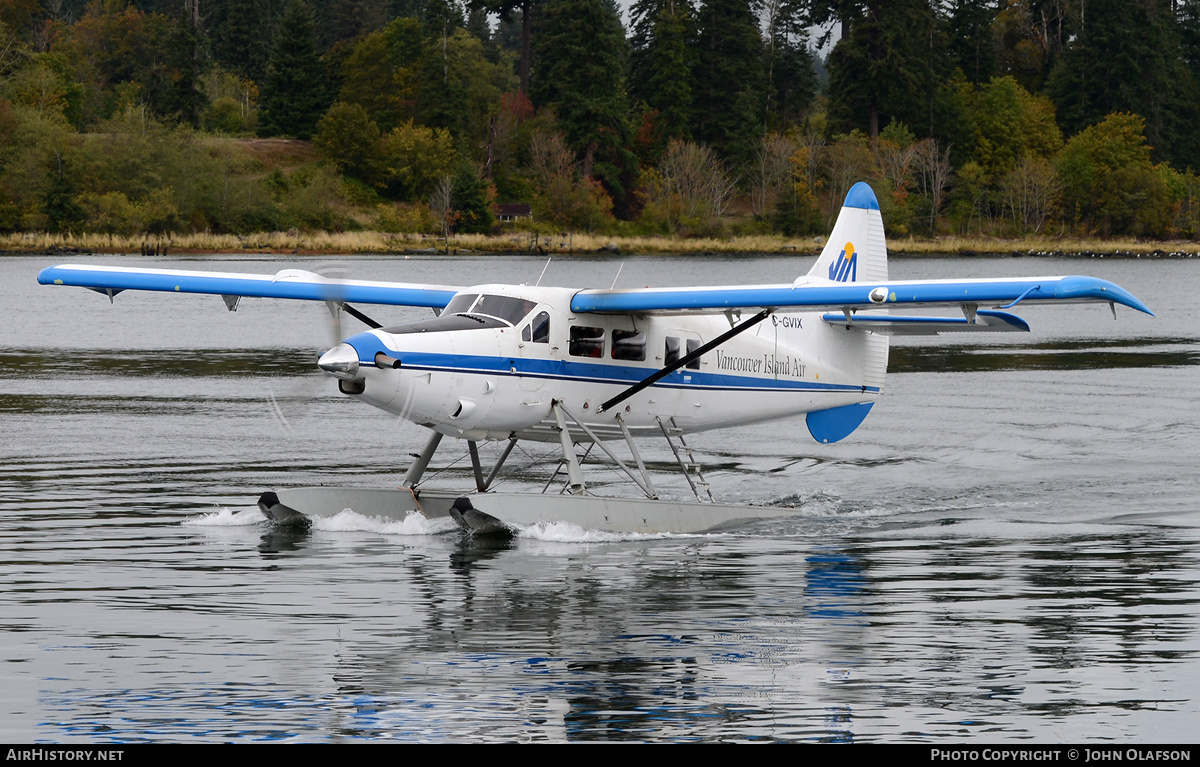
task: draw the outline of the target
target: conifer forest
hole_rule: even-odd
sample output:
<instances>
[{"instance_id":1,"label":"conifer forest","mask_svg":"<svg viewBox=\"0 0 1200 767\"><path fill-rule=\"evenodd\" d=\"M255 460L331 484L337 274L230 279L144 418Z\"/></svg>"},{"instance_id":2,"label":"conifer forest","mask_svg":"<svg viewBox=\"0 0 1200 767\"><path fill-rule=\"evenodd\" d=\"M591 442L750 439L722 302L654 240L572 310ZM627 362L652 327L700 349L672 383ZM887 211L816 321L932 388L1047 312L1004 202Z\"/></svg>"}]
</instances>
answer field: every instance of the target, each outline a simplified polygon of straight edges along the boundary
<instances>
[{"instance_id":1,"label":"conifer forest","mask_svg":"<svg viewBox=\"0 0 1200 767\"><path fill-rule=\"evenodd\" d=\"M824 234L853 182L871 182L891 236L1198 238L1200 218L1200 0L638 0L627 6L609 0L22 0L0 0L0 233L105 233L131 236L288 231L428 233L557 232L698 237L758 234L795 237Z\"/></svg>"}]
</instances>

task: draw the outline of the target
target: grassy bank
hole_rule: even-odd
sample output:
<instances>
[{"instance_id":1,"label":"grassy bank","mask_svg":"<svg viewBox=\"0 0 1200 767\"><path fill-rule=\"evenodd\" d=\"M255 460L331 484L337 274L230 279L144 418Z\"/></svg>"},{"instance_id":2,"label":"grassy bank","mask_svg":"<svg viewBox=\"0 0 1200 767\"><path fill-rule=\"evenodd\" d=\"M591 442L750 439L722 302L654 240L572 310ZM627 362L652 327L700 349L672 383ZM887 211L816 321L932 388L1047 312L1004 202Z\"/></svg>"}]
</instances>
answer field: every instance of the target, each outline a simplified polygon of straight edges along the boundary
<instances>
[{"instance_id":1,"label":"grassy bank","mask_svg":"<svg viewBox=\"0 0 1200 767\"><path fill-rule=\"evenodd\" d=\"M816 254L823 246L822 238L787 238L780 236L753 236L722 238L645 237L596 236L585 234L538 236L523 233L452 236L449 241L429 235L370 232L333 233L291 231L239 235L197 234L156 237L132 237L116 235L23 233L0 236L0 253L93 253L138 254L145 250L172 253L366 254L461 253L563 254L609 252L632 254L781 253ZM1105 254L1197 256L1200 252L1200 243L1188 241L1140 241L1132 239L1107 239L946 237L927 239L908 238L888 240L889 251L895 255L928 255Z\"/></svg>"}]
</instances>

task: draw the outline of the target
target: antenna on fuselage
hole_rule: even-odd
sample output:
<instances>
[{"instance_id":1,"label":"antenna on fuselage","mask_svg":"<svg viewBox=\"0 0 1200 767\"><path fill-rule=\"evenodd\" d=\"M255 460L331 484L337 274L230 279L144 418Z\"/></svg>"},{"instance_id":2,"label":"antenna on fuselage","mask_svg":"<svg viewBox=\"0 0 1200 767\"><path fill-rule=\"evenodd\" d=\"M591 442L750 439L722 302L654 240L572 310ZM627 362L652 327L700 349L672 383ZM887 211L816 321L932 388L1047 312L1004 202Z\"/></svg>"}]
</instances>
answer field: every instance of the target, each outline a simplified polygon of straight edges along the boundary
<instances>
[{"instance_id":1,"label":"antenna on fuselage","mask_svg":"<svg viewBox=\"0 0 1200 767\"><path fill-rule=\"evenodd\" d=\"M543 269L540 275L538 280L535 284L535 287L540 285L540 283L546 272L549 266L552 259L548 257L546 264Z\"/></svg>"},{"instance_id":2,"label":"antenna on fuselage","mask_svg":"<svg viewBox=\"0 0 1200 767\"><path fill-rule=\"evenodd\" d=\"M618 270L610 287L610 290L614 289L621 272L623 268L623 261L619 266Z\"/></svg>"}]
</instances>

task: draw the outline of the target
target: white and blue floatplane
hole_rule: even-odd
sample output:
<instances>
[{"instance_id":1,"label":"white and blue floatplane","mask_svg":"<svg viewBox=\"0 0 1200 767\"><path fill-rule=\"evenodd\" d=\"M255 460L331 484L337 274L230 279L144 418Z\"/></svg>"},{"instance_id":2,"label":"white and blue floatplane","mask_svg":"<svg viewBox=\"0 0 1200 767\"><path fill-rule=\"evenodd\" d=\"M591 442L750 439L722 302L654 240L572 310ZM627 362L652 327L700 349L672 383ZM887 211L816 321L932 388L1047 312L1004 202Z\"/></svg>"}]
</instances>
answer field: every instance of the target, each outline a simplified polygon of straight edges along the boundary
<instances>
[{"instance_id":1,"label":"white and blue floatplane","mask_svg":"<svg viewBox=\"0 0 1200 767\"><path fill-rule=\"evenodd\" d=\"M1022 303L1104 303L1153 314L1140 300L1112 282L1081 276L919 281L889 279L884 229L876 196L861 182L850 190L825 248L809 272L786 284L615 290L509 285L452 286L343 280L292 269L269 275L71 265L49 266L38 275L40 284L82 286L112 297L125 289L221 295L231 311L243 296L319 301L370 326L320 355L317 366L337 380L339 392L429 429L431 436L397 488L285 488L263 494L259 508L278 522L294 522L351 508L367 516L448 515L472 531L492 531L544 521L568 521L585 528L637 532L692 532L790 513L788 509L714 504L684 438L692 433L802 416L816 443L836 443L857 429L884 390L890 336L966 332L1023 332L1030 328L1008 310ZM488 492L520 440L560 443L568 495ZM696 496L695 503L661 499L636 447L641 438L666 439ZM476 486L468 493L424 488L421 482L436 450L445 436L467 441ZM643 498L610 498L590 493L577 452L578 445L597 448L628 476ZM365 304L432 308L435 317L386 328L353 306ZM506 442L496 465L485 471L476 444L482 441ZM916 307L952 308L962 316L916 316L888 311ZM626 442L625 461L606 443Z\"/></svg>"}]
</instances>

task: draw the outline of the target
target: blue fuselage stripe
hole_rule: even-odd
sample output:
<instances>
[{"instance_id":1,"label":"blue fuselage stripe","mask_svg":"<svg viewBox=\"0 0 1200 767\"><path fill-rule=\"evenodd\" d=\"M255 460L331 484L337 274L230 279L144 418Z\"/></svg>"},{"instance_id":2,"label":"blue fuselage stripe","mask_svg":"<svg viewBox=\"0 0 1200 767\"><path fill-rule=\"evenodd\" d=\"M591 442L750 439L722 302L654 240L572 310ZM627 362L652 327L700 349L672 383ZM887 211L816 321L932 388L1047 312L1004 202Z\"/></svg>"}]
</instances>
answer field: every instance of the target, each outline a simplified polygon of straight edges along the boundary
<instances>
[{"instance_id":1,"label":"blue fuselage stripe","mask_svg":"<svg viewBox=\"0 0 1200 767\"><path fill-rule=\"evenodd\" d=\"M403 369L412 370L489 375L515 375L521 377L616 385L630 385L648 377L658 369L556 360L546 360L477 356L469 356L406 352L400 353ZM845 384L830 384L797 380L726 375L687 370L678 372L658 383L657 387L702 390L861 392L865 387ZM375 349L366 354L360 349L360 364L373 366ZM880 387L866 387L865 391L878 392Z\"/></svg>"}]
</instances>

